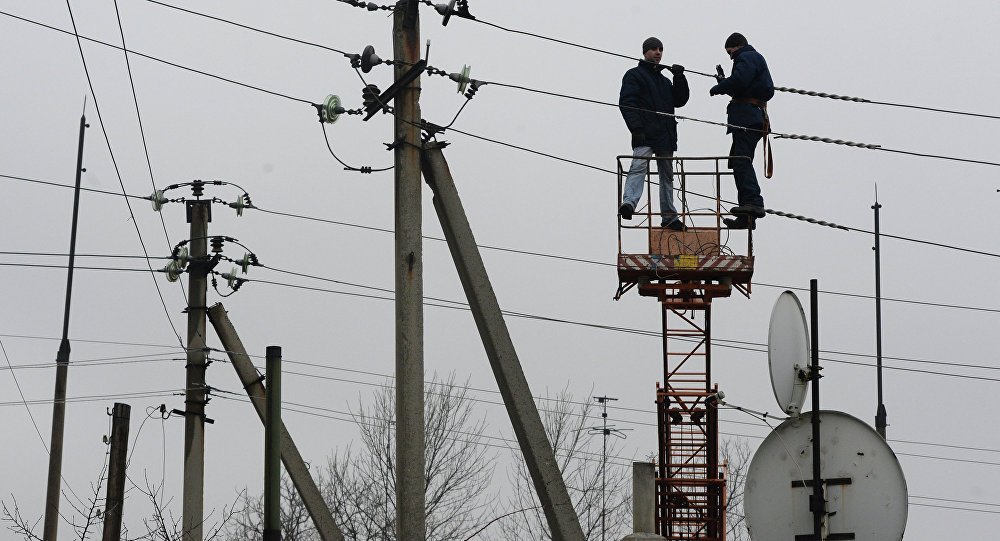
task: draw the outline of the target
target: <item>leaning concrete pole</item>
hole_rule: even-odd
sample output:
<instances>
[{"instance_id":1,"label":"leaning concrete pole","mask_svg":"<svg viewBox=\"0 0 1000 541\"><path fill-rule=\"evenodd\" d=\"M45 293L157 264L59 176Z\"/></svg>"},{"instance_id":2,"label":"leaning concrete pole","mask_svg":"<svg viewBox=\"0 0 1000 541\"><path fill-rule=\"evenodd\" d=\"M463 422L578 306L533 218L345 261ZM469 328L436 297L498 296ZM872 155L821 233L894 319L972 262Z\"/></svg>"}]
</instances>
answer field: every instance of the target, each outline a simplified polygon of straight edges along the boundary
<instances>
[{"instance_id":1,"label":"leaning concrete pole","mask_svg":"<svg viewBox=\"0 0 1000 541\"><path fill-rule=\"evenodd\" d=\"M397 537L398 541L425 541L425 512L424 366L423 347L422 228L419 109L420 79L416 78L395 95L395 217L396 407L396 517ZM420 58L418 2L414 0L402 0L395 5L393 31L395 80L399 80Z\"/></svg>"},{"instance_id":2,"label":"leaning concrete pole","mask_svg":"<svg viewBox=\"0 0 1000 541\"><path fill-rule=\"evenodd\" d=\"M282 422L280 432L281 458L285 468L313 521L322 541L344 541L344 537L339 529L292 438ZM208 317L260 419L264 423L266 416L266 390L242 342L230 320L223 305L219 303L208 309Z\"/></svg>"},{"instance_id":3,"label":"leaning concrete pole","mask_svg":"<svg viewBox=\"0 0 1000 541\"><path fill-rule=\"evenodd\" d=\"M451 174L439 144L432 144L425 149L423 164L424 175L434 194L433 202L444 232L512 424L552 534L553 541L584 541L584 536L552 449L511 339Z\"/></svg>"}]
</instances>

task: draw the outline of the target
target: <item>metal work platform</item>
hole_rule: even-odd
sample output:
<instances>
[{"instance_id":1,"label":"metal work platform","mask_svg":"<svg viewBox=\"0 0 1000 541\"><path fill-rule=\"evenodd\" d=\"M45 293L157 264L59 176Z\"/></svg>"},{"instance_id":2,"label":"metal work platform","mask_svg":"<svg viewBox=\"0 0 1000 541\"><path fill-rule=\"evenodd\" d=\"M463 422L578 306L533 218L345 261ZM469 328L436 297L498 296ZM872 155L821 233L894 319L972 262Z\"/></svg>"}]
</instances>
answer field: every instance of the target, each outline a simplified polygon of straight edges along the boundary
<instances>
[{"instance_id":1,"label":"metal work platform","mask_svg":"<svg viewBox=\"0 0 1000 541\"><path fill-rule=\"evenodd\" d=\"M723 178L729 183L732 176L725 163L731 157L671 157L674 181L674 203L678 210L678 218L686 225L687 231L676 231L658 226L662 219L660 212L654 212L652 202L659 199L657 161L652 157L644 181L643 199L630 222L619 217L618 232L618 265L619 285L615 300L634 287L640 286L640 293L649 296L690 296L691 288L670 287L666 282L678 282L703 286L695 289L701 299L730 295L733 286L749 297L753 267L753 230L730 230L722 223L725 217L734 216L724 208L721 196ZM629 164L634 156L618 156L618 203L621 199Z\"/></svg>"},{"instance_id":2,"label":"metal work platform","mask_svg":"<svg viewBox=\"0 0 1000 541\"><path fill-rule=\"evenodd\" d=\"M732 174L726 162L736 158L726 157L680 157L668 159L673 171L674 203L686 230L681 231L655 226L665 220L659 211L654 212L652 202L659 200L658 172L653 164L669 163L652 157L644 181L644 196L630 222L619 217L617 262L619 282L615 300L635 287L641 296L654 297L662 304L663 383L656 386L659 449L656 486L656 532L669 540L725 541L726 528L726 464L719 464L717 389L711 382L711 300L731 296L734 288L749 298L754 264L752 230L729 230L722 219L733 215L724 208L721 194L723 182L730 186ZM627 174L633 156L618 156L618 200L620 204Z\"/></svg>"}]
</instances>

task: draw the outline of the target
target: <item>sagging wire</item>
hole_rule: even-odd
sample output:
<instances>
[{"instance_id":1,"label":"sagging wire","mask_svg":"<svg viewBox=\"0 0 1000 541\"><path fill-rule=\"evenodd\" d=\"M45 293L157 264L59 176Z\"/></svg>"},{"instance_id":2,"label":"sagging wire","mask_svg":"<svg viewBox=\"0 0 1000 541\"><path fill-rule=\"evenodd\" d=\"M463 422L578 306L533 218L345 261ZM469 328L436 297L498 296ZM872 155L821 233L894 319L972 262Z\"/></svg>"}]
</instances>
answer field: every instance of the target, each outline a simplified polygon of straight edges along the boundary
<instances>
[{"instance_id":1,"label":"sagging wire","mask_svg":"<svg viewBox=\"0 0 1000 541\"><path fill-rule=\"evenodd\" d=\"M460 9L454 10L452 5L436 5L429 0L420 0L425 4L434 8L445 17L445 26L449 18L453 15L507 32L531 37L590 51L639 62L647 62L644 58L637 57L568 41L536 33L506 27L477 18L468 12L468 0L459 0ZM990 119L1000 120L1000 116L996 115L923 106L873 100L865 98L847 96L823 92L805 90L781 86L776 86L773 90L780 92L852 102L903 108ZM686 68L686 72L706 77L717 79L718 73L708 73Z\"/></svg>"},{"instance_id":2,"label":"sagging wire","mask_svg":"<svg viewBox=\"0 0 1000 541\"><path fill-rule=\"evenodd\" d=\"M326 124L334 124L342 114L355 115L361 115L366 111L362 108L356 109L347 109L341 106L340 97L331 94L325 99L323 104L311 104L316 110L322 130L327 149L333 158L342 165L345 171L359 172L363 174L368 174L390 170L394 167L374 168L370 166L355 167L346 163L338 157L332 148L326 128ZM353 65L360 62L360 55L354 54L345 54L350 60ZM366 88L362 92L363 98L367 99L370 90Z\"/></svg>"},{"instance_id":3,"label":"sagging wire","mask_svg":"<svg viewBox=\"0 0 1000 541\"><path fill-rule=\"evenodd\" d=\"M339 158L332 149L331 143L330 143L325 125L325 123L321 123L321 127L323 132L324 140L330 154L336 161L342 165L345 171L359 172L363 174L370 174L374 172L381 172L393 169L394 165L381 168L374 168L371 166L354 167L349 165Z\"/></svg>"}]
</instances>

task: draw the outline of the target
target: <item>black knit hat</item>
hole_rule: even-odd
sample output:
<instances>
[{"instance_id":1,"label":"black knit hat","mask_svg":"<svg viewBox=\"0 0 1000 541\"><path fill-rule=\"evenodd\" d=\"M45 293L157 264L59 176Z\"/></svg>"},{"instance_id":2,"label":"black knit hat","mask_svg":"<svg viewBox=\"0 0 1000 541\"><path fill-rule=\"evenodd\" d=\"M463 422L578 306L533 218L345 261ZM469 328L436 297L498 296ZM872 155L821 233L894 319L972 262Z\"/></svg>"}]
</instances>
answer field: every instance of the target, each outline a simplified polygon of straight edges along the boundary
<instances>
[{"instance_id":1,"label":"black knit hat","mask_svg":"<svg viewBox=\"0 0 1000 541\"><path fill-rule=\"evenodd\" d=\"M653 49L663 49L663 44L659 39L655 37L649 37L643 42L642 46L642 50L643 54L647 51Z\"/></svg>"},{"instance_id":2,"label":"black knit hat","mask_svg":"<svg viewBox=\"0 0 1000 541\"><path fill-rule=\"evenodd\" d=\"M732 33L727 39L724 46L726 49L731 48L744 46L748 44L747 40L742 34L738 33Z\"/></svg>"}]
</instances>

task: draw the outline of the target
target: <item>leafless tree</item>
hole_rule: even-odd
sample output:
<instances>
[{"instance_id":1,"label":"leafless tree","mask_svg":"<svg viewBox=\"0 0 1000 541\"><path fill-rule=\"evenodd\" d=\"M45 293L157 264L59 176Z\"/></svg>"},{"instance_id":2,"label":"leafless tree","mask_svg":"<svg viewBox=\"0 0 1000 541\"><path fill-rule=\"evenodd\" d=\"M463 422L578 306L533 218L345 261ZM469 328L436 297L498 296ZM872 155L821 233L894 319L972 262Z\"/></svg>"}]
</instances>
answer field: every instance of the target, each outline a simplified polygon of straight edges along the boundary
<instances>
[{"instance_id":1,"label":"leafless tree","mask_svg":"<svg viewBox=\"0 0 1000 541\"><path fill-rule=\"evenodd\" d=\"M461 541L481 525L481 517L491 498L488 494L495 456L489 452L485 434L487 427L484 419L476 417L467 392L467 382L459 385L451 374L442 381L435 376L427 387L425 399L425 454L426 540L431 541ZM354 420L360 431L360 446L351 446L333 455L318 476L317 482L346 540L396 541L395 522L395 436L393 419L395 415L395 390L386 384L377 390L367 402L361 401L353 411ZM315 541L318 537L298 496L288 483L283 483L282 506L283 540L288 541ZM245 510L227 531L227 538L233 541L246 539L260 531L262 515L258 499L248 499L243 500Z\"/></svg>"},{"instance_id":2,"label":"leafless tree","mask_svg":"<svg viewBox=\"0 0 1000 541\"><path fill-rule=\"evenodd\" d=\"M86 541L102 524L101 506L104 500L100 495L101 488L106 478L108 454L106 454L97 482L90 485L91 494L85 501L71 491L73 498L66 498L72 513L60 512L60 518L72 528L76 539ZM42 541L42 537L35 533L35 529L40 521L41 517L33 521L26 519L21 513L15 497L12 493L10 507L6 501L2 502L2 515L0 521L7 523L7 528L26 541Z\"/></svg>"},{"instance_id":3,"label":"leafless tree","mask_svg":"<svg viewBox=\"0 0 1000 541\"><path fill-rule=\"evenodd\" d=\"M161 490L147 479L145 488L137 485L129 478L133 488L145 495L150 500L152 512L142 520L147 532L134 537L123 524L122 540L129 541L182 541L183 535L180 519L175 517L170 508L171 501L164 501ZM60 517L73 529L73 540L84 541L101 536L103 529L103 518L102 508L105 500L99 493L106 478L106 462L96 482L91 484L91 496L85 500L75 497L67 500L74 514ZM1 503L0 521L7 523L7 528L24 541L42 541L42 537L34 532L42 517L32 521L25 518L22 514L15 498L11 495L11 505L5 501ZM223 507L220 519L208 528L205 540L212 541L220 539L224 529L236 512L235 503L231 506Z\"/></svg>"},{"instance_id":4,"label":"leafless tree","mask_svg":"<svg viewBox=\"0 0 1000 541\"><path fill-rule=\"evenodd\" d=\"M720 457L723 462L728 464L726 489L727 495L726 518L726 538L731 541L749 541L749 534L746 527L743 505L745 484L751 456L750 446L745 438L723 438L720 443Z\"/></svg>"},{"instance_id":5,"label":"leafless tree","mask_svg":"<svg viewBox=\"0 0 1000 541\"><path fill-rule=\"evenodd\" d=\"M619 539L625 535L631 514L631 461L624 461L614 456L621 450L620 439L609 438L606 462L602 460L603 444L601 437L588 435L588 429L598 423L601 417L595 414L595 404L591 402L575 402L573 395L566 389L562 389L553 400L542 401L540 410L544 426L554 451L586 538L598 540L602 538L602 512L607 539ZM497 521L496 530L484 533L491 539L548 540L552 538L520 450L511 448L515 464L509 477L513 485L513 493L504 511L508 516ZM606 467L602 484L602 465Z\"/></svg>"}]
</instances>

